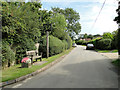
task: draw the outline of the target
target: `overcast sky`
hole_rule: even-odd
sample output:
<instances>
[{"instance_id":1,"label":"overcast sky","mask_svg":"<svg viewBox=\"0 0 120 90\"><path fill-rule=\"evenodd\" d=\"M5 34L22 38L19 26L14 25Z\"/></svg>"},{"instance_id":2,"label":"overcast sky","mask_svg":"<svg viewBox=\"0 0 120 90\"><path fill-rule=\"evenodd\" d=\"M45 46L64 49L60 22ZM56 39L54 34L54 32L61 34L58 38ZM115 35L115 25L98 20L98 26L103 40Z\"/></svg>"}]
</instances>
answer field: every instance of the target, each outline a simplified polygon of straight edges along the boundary
<instances>
[{"instance_id":1,"label":"overcast sky","mask_svg":"<svg viewBox=\"0 0 120 90\"><path fill-rule=\"evenodd\" d=\"M103 34L103 32L111 32L115 30L117 30L118 26L113 20L117 15L116 10L118 8L118 4L117 0L106 0L106 2L102 11L96 23L92 29L93 24L95 21L96 17L97 17L100 10L104 1L105 0L43 0L41 1L42 3L42 9L52 10L51 9L51 7L57 7L65 9L66 8L72 8L80 14L80 21L79 21L82 27L81 32L81 34L87 33L90 34Z\"/></svg>"}]
</instances>

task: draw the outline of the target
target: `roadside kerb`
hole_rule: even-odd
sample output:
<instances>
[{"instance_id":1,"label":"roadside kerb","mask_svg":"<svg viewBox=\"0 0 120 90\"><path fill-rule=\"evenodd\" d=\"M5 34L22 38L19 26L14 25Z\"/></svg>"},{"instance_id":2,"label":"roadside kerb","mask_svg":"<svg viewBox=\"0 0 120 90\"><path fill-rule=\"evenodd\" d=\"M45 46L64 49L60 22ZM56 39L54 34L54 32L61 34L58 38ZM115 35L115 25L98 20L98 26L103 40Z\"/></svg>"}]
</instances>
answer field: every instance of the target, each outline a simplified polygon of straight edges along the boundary
<instances>
[{"instance_id":1,"label":"roadside kerb","mask_svg":"<svg viewBox=\"0 0 120 90\"><path fill-rule=\"evenodd\" d=\"M24 76L22 76L16 79L4 82L0 83L0 87L3 87L17 82L22 81L32 76L36 75L41 72L44 71L49 68L63 59L67 54L66 54L62 56L56 60L47 65L40 69L30 74L28 74Z\"/></svg>"}]
</instances>

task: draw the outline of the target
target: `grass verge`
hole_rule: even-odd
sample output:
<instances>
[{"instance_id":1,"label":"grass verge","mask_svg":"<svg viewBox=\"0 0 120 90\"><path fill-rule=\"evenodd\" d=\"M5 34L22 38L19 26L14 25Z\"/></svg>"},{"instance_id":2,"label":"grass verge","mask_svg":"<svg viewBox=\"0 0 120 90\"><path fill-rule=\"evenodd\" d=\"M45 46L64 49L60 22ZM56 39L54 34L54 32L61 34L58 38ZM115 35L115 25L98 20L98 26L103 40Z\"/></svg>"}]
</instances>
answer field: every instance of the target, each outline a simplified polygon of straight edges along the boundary
<instances>
[{"instance_id":1,"label":"grass verge","mask_svg":"<svg viewBox=\"0 0 120 90\"><path fill-rule=\"evenodd\" d=\"M120 67L120 60L118 59L113 61L112 60L112 64L116 66Z\"/></svg>"},{"instance_id":2,"label":"grass verge","mask_svg":"<svg viewBox=\"0 0 120 90\"><path fill-rule=\"evenodd\" d=\"M104 50L94 49L98 52L103 53L115 53L119 51L117 50Z\"/></svg>"},{"instance_id":3,"label":"grass verge","mask_svg":"<svg viewBox=\"0 0 120 90\"><path fill-rule=\"evenodd\" d=\"M40 65L32 65L32 67L30 68L20 68L21 66L21 64L13 66L9 67L11 68L7 68L3 70L2 71L2 82L8 81L9 80L13 80L20 77L31 73L36 71L37 70L38 70L43 67L54 61L64 55L69 53L73 48L72 46L72 48L61 53L57 55L55 55L51 57L47 58L43 58L42 61L48 61L48 62L43 64L39 66Z\"/></svg>"}]
</instances>

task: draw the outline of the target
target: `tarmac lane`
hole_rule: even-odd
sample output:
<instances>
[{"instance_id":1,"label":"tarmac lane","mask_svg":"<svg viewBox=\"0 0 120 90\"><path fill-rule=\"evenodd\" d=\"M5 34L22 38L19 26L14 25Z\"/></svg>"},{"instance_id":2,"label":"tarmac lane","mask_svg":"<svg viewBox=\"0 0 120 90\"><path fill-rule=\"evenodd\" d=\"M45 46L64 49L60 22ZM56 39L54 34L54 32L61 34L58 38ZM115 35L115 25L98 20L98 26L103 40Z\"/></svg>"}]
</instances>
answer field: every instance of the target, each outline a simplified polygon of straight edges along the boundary
<instances>
[{"instance_id":1,"label":"tarmac lane","mask_svg":"<svg viewBox=\"0 0 120 90\"><path fill-rule=\"evenodd\" d=\"M118 72L116 68L111 64L111 60L108 58L94 51L90 50L86 50L84 46L78 46L72 50L63 60L46 70L45 71L38 74L23 81L10 85L9 85L4 88L118 88Z\"/></svg>"}]
</instances>

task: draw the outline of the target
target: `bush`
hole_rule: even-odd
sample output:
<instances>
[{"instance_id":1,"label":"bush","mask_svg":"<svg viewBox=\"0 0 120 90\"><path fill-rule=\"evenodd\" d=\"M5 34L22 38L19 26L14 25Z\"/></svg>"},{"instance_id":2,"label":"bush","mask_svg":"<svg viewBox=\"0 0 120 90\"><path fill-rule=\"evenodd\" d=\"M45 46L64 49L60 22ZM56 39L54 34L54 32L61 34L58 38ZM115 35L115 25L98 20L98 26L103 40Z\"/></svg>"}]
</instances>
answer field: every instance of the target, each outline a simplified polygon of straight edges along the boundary
<instances>
[{"instance_id":1,"label":"bush","mask_svg":"<svg viewBox=\"0 0 120 90\"><path fill-rule=\"evenodd\" d=\"M66 45L65 41L62 42L61 40L56 37L52 36L49 36L49 56L55 55L60 53L64 51L62 50L65 50L67 43ZM43 57L44 57L48 56L46 54L46 36L43 36L40 41L39 44L40 42L39 49L39 53L42 52L43 53Z\"/></svg>"},{"instance_id":2,"label":"bush","mask_svg":"<svg viewBox=\"0 0 120 90\"><path fill-rule=\"evenodd\" d=\"M86 45L88 43L84 40L80 40L75 42L77 43L75 44L80 45Z\"/></svg>"},{"instance_id":3,"label":"bush","mask_svg":"<svg viewBox=\"0 0 120 90\"><path fill-rule=\"evenodd\" d=\"M96 45L97 50L98 49L105 50L111 49L111 45L112 41L111 39L102 39L98 41Z\"/></svg>"},{"instance_id":4,"label":"bush","mask_svg":"<svg viewBox=\"0 0 120 90\"><path fill-rule=\"evenodd\" d=\"M26 58L26 51L35 50L36 49L34 41L31 39L24 38L21 42L19 46L16 47L16 62L18 65L25 56Z\"/></svg>"},{"instance_id":5,"label":"bush","mask_svg":"<svg viewBox=\"0 0 120 90\"><path fill-rule=\"evenodd\" d=\"M66 40L63 40L64 46L64 50L67 50L68 48L68 44Z\"/></svg>"},{"instance_id":6,"label":"bush","mask_svg":"<svg viewBox=\"0 0 120 90\"><path fill-rule=\"evenodd\" d=\"M93 39L87 42L88 43L92 43L95 47L96 49L97 47L97 42L101 40L103 38L96 38L94 39Z\"/></svg>"},{"instance_id":7,"label":"bush","mask_svg":"<svg viewBox=\"0 0 120 90\"><path fill-rule=\"evenodd\" d=\"M70 36L67 36L66 40L68 44L68 48L66 49L70 49L72 46L72 40Z\"/></svg>"},{"instance_id":8,"label":"bush","mask_svg":"<svg viewBox=\"0 0 120 90\"><path fill-rule=\"evenodd\" d=\"M3 68L7 67L11 67L10 66L13 61L15 61L15 54L12 50L9 45L6 41L2 41L2 66Z\"/></svg>"}]
</instances>

